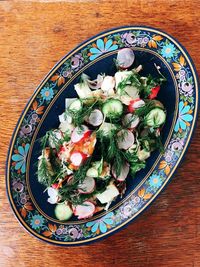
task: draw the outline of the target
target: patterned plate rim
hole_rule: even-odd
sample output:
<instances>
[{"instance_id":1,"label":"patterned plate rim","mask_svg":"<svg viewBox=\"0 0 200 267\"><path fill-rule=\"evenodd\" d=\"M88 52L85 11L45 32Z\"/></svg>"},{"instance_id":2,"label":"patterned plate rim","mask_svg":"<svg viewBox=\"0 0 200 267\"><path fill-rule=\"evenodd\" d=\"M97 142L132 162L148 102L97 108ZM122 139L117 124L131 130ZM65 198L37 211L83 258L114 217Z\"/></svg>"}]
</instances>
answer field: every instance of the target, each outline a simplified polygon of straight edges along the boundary
<instances>
[{"instance_id":1,"label":"patterned plate rim","mask_svg":"<svg viewBox=\"0 0 200 267\"><path fill-rule=\"evenodd\" d=\"M36 89L31 97L22 113L14 130L10 144L6 165L6 186L8 198L13 211L18 220L27 231L41 240L54 244L61 245L79 245L94 241L109 235L125 226L142 212L158 195L168 182L182 160L188 148L193 133L198 111L199 100L198 95L198 76L194 65L189 54L183 46L173 37L161 30L145 26L124 26L105 31L90 38L76 47L62 58L50 71ZM53 74L55 76L56 70L65 63L66 57L75 56L74 52L83 49L87 50L86 43L88 46L94 41L96 41L95 45L97 49L101 42L97 43L97 37L99 41L104 36L104 48L109 47L104 53L115 50L113 47L117 46L116 50L120 43L113 41L115 34L121 36L119 42L124 39L124 46L130 46L125 36L121 37L123 31L128 34L140 32L144 32L141 36L145 33L149 33L149 40L146 36L142 39L140 35L134 36L138 43L140 42L141 47L147 46L153 50L158 49L161 42L165 37L165 44L161 45L160 54L168 60L172 57L168 55L177 54L176 61L172 62L172 66L179 77L177 75L177 80L181 85L189 79L186 75L191 72L192 75L188 85L194 86L196 97L192 96L193 88L184 88L180 86L180 91L183 96L179 104L179 113L175 127L176 129L184 131L186 128L186 147L181 150L180 154L180 158L176 158L173 170L168 163L170 155L166 155L164 160L160 163L159 169L166 175L166 179L160 182L161 174L158 178L152 175L149 180L149 185L138 190L136 195L130 199L128 204L124 205L121 209L118 215L110 212L109 216L106 215L98 220L88 222L84 227L86 229L70 228L60 228L55 224L49 224L40 232L38 229L43 227L44 222L40 215L35 215L35 221L31 221L29 226L25 221L22 210L25 209L24 213L31 214L31 205L21 208L21 216L17 209L11 193L10 178L10 169L11 161L16 158L17 154L21 156L23 151L25 160L28 151L26 145L20 147L21 155L18 151L11 156L21 122L22 117L28 113L28 109L42 88ZM90 47L88 55L91 61L95 56ZM183 79L184 73L181 74L180 71L188 69L188 73L185 74L185 80ZM191 99L191 106L187 103L190 98L196 102L194 106ZM184 146L184 138L179 140L180 145ZM69 237L62 240L59 235ZM151 186L154 187L154 191L148 191ZM18 160L14 166L22 164ZM133 208L138 206L138 210L133 211ZM87 236L87 233L83 239L85 232L92 234ZM35 229L37 220L39 227ZM193 125L189 128L191 120ZM58 239L50 239L55 236ZM121 216L122 212L124 217ZM112 38L110 41L110 35ZM24 193L21 191L21 195ZM117 225L117 220L119 221Z\"/></svg>"}]
</instances>

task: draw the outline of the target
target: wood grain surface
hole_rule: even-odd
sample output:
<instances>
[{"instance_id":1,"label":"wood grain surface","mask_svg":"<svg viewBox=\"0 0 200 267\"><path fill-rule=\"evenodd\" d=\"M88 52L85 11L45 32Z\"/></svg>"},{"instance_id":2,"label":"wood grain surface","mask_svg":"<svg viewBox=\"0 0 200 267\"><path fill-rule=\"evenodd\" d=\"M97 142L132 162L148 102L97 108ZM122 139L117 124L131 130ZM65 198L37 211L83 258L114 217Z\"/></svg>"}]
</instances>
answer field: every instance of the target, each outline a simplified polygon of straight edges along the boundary
<instances>
[{"instance_id":1,"label":"wood grain surface","mask_svg":"<svg viewBox=\"0 0 200 267\"><path fill-rule=\"evenodd\" d=\"M5 179L4 175L6 156L11 135L19 117L26 103L44 76L65 53L84 40L106 29L122 25L146 25L160 28L177 38L186 48L192 57L199 74L200 72L200 58L199 53L200 39L199 0L176 1L170 0L137 0L77 1L73 0L9 1L0 1L0 121L0 238L0 266L12 267L41 266L94 266L99 267L110 266L161 267L159 266L186 267L200 267L200 199L199 195L200 187L200 126L196 129L193 140L184 161L165 190L156 200L151 207L125 229L104 240L86 246L67 248L53 246L42 242L29 235L19 224L12 212L6 196Z\"/></svg>"}]
</instances>

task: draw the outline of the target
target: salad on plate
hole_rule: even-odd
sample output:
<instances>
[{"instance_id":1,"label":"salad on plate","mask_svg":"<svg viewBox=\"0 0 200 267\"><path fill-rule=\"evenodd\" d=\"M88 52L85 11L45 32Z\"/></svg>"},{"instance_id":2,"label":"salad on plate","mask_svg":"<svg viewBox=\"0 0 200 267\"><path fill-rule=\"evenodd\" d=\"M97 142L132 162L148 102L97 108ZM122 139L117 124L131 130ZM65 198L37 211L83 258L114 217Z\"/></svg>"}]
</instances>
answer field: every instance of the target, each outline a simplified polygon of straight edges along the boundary
<instances>
[{"instance_id":1,"label":"salad on plate","mask_svg":"<svg viewBox=\"0 0 200 267\"><path fill-rule=\"evenodd\" d=\"M166 111L164 105L156 99L162 84L166 80L160 71L160 67L155 65L158 72L158 77L140 75L143 66L139 65L135 68L131 68L136 56L131 48L125 48L118 51L116 62L116 71L113 77L105 74L98 74L96 80L91 80L88 75L82 74L80 82L73 86L77 94L77 98L65 98L65 111L59 117L60 124L58 128L46 132L45 136L41 138L41 145L42 153L38 160L38 182L44 185L48 194L47 202L55 206L55 215L58 220L69 220L74 214L79 219L89 218L101 210L107 210L113 201L125 194L127 179L134 179L135 174L146 166L146 161L154 150L158 149L162 150L162 146L160 134L166 119Z\"/></svg>"}]
</instances>

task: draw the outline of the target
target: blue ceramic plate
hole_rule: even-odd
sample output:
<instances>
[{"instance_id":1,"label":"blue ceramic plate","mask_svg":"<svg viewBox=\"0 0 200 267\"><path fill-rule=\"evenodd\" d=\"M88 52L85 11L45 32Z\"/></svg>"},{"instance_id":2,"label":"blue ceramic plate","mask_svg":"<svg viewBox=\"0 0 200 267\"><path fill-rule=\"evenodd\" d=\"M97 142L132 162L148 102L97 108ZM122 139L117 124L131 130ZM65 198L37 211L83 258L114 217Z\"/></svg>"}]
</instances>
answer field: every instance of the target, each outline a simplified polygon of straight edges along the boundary
<instances>
[{"instance_id":1,"label":"blue ceramic plate","mask_svg":"<svg viewBox=\"0 0 200 267\"><path fill-rule=\"evenodd\" d=\"M38 238L53 244L66 245L77 245L97 240L117 231L135 218L149 205L167 184L180 162L189 144L197 116L198 100L198 82L194 66L187 52L174 38L159 30L141 26L129 26L110 30L91 38L77 47L63 58L50 72L38 87L25 108L19 120L13 135L7 159L7 192L14 213L25 229ZM54 207L47 202L43 192L44 188L37 182L36 171L36 164L39 153L39 144L36 140L45 134L47 130L58 127L58 117L64 110L64 99L76 96L73 86L78 80L83 71L94 79L98 73L114 74L115 70L113 60L118 50L124 47L130 47L134 50L136 58L135 66L140 64L144 66L143 74L149 74L156 75L154 63L161 66L161 70L168 82L163 85L158 97L164 104L167 110L167 121L164 127L162 139L166 152L162 155L155 151L147 162L146 168L138 173L135 179L129 179L125 197L116 201L108 211L100 213L91 219L79 221L74 219L68 222L61 222L56 219L53 212Z\"/></svg>"}]
</instances>

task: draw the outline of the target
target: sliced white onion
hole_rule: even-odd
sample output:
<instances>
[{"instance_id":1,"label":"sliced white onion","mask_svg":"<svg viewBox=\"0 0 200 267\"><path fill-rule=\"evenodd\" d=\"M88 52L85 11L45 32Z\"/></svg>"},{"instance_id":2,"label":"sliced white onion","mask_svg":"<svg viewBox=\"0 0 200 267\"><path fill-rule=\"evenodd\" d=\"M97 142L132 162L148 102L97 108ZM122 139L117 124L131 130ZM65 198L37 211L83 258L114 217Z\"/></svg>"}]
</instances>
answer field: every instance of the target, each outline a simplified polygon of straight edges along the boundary
<instances>
[{"instance_id":1,"label":"sliced white onion","mask_svg":"<svg viewBox=\"0 0 200 267\"><path fill-rule=\"evenodd\" d=\"M101 88L102 83L104 78L104 75L102 75L98 74L97 79L93 80L91 80L87 79L87 82L90 88L93 89L97 89Z\"/></svg>"},{"instance_id":2,"label":"sliced white onion","mask_svg":"<svg viewBox=\"0 0 200 267\"><path fill-rule=\"evenodd\" d=\"M54 188L50 187L49 187L47 191L49 198L46 200L51 204L56 204L58 200L59 196L58 195L58 190Z\"/></svg>"},{"instance_id":3,"label":"sliced white onion","mask_svg":"<svg viewBox=\"0 0 200 267\"><path fill-rule=\"evenodd\" d=\"M115 78L111 76L105 76L101 85L101 89L102 89L105 95L109 96L114 95L115 91L114 93L115 82Z\"/></svg>"}]
</instances>

